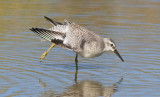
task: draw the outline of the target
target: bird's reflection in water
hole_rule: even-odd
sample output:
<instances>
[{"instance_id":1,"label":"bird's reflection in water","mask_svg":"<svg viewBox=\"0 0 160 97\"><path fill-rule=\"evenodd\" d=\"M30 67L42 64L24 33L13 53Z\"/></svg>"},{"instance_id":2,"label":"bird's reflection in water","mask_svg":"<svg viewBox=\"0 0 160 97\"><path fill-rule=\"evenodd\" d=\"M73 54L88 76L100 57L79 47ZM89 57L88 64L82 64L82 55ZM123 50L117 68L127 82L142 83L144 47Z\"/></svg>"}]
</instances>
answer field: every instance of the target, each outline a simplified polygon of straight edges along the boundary
<instances>
[{"instance_id":1,"label":"bird's reflection in water","mask_svg":"<svg viewBox=\"0 0 160 97\"><path fill-rule=\"evenodd\" d=\"M114 93L116 92L118 88L118 83L119 85L121 81L122 82L123 79L121 78L117 83L113 84L110 86L103 86L101 83L93 81L88 80L84 80L80 82L78 82L75 84L69 87L68 87L66 91L60 94L54 94L54 92L52 91L47 91L40 96L41 97L100 97L98 96L107 97L111 97L113 94Z\"/></svg>"},{"instance_id":2,"label":"bird's reflection in water","mask_svg":"<svg viewBox=\"0 0 160 97\"><path fill-rule=\"evenodd\" d=\"M71 85L73 86L68 87L66 91L60 94L54 94L54 92L52 91L46 91L45 93L41 94L41 96L39 97L100 97L98 96L107 97L111 97L113 94L114 93L118 90L118 86L123 80L123 78L122 78L117 82L113 84L110 86L104 86L100 83L95 81L87 80L85 80L78 82L77 81L78 68L77 67L75 74L75 84Z\"/></svg>"}]
</instances>

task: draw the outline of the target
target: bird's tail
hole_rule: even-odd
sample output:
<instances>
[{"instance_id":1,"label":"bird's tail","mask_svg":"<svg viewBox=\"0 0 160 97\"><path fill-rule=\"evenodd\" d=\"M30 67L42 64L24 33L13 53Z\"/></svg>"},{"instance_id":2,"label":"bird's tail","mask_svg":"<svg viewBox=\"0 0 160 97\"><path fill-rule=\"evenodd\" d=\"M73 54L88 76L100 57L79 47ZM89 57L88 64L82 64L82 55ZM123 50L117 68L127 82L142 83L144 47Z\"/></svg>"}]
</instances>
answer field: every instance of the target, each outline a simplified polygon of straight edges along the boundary
<instances>
[{"instance_id":1,"label":"bird's tail","mask_svg":"<svg viewBox=\"0 0 160 97\"><path fill-rule=\"evenodd\" d=\"M32 31L36 34L43 39L53 42L51 41L56 39L57 40L62 40L63 41L65 37L65 34L63 33L58 32L50 30L39 28L31 28L30 30Z\"/></svg>"}]
</instances>

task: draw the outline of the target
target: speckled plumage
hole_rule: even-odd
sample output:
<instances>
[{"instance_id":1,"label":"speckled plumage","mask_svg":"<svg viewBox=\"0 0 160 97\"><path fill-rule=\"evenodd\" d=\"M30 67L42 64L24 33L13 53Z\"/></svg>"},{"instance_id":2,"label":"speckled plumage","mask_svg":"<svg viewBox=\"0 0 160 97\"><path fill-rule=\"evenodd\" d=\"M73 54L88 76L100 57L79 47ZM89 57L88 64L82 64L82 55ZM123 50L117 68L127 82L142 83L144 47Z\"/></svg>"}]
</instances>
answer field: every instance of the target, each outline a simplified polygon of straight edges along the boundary
<instances>
[{"instance_id":1,"label":"speckled plumage","mask_svg":"<svg viewBox=\"0 0 160 97\"><path fill-rule=\"evenodd\" d=\"M66 20L65 19L64 23L56 22L47 17L44 17L54 26L48 30L47 29L37 28L33 28L29 30L31 30L36 33L36 34L42 38L55 43L63 48L66 48L72 50L78 54L83 57L89 58L98 56L102 54L103 52L108 51L114 51L115 49L115 44L112 39L107 38L103 38L99 36L95 33L91 31L90 31L85 28L74 23L70 22Z\"/></svg>"}]
</instances>

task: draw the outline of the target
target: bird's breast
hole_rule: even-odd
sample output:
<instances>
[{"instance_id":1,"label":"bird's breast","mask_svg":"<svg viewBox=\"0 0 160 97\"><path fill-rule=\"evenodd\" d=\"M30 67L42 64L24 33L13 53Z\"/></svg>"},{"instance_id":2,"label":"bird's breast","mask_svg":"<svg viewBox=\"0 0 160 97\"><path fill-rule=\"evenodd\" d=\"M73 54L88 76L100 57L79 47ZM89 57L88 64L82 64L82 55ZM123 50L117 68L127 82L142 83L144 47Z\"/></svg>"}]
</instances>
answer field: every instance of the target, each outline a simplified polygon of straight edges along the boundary
<instances>
[{"instance_id":1,"label":"bird's breast","mask_svg":"<svg viewBox=\"0 0 160 97\"><path fill-rule=\"evenodd\" d=\"M91 58L99 56L103 53L103 48L102 48L99 46L91 44L92 45L86 44L85 45L81 52L78 52L79 55L86 58Z\"/></svg>"}]
</instances>

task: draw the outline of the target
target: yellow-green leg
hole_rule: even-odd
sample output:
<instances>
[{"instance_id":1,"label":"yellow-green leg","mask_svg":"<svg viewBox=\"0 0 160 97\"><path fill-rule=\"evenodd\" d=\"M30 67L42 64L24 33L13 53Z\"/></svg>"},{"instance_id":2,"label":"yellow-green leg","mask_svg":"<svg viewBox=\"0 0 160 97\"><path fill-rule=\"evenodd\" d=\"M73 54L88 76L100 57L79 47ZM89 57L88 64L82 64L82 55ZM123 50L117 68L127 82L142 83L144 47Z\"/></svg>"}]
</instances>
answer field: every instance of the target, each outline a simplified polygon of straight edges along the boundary
<instances>
[{"instance_id":1,"label":"yellow-green leg","mask_svg":"<svg viewBox=\"0 0 160 97\"><path fill-rule=\"evenodd\" d=\"M40 62L43 60L48 53L48 52L57 44L53 43L48 50L43 53L40 58Z\"/></svg>"}]
</instances>

